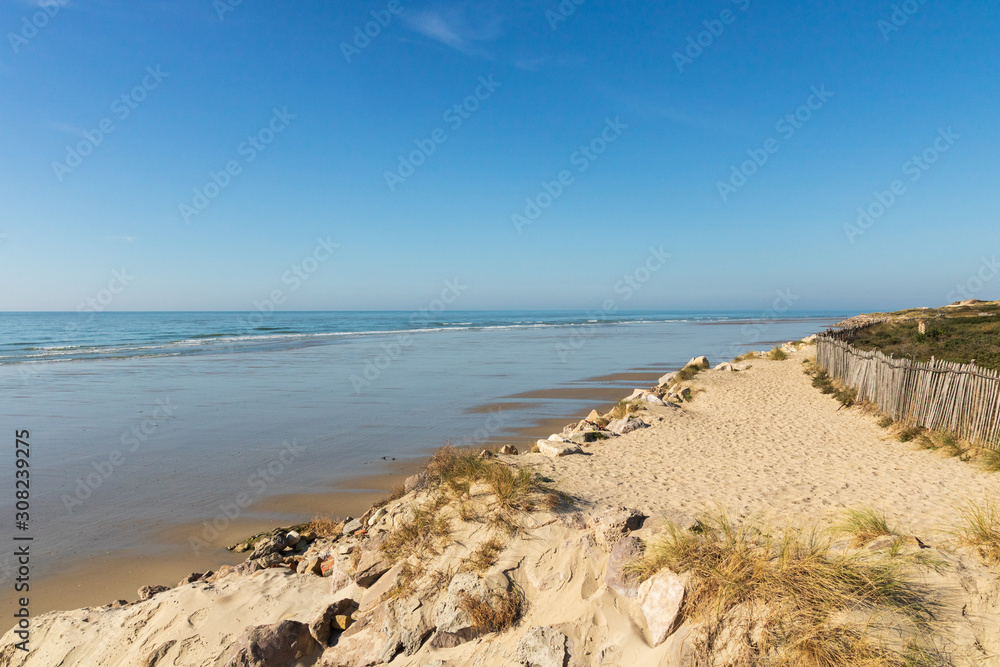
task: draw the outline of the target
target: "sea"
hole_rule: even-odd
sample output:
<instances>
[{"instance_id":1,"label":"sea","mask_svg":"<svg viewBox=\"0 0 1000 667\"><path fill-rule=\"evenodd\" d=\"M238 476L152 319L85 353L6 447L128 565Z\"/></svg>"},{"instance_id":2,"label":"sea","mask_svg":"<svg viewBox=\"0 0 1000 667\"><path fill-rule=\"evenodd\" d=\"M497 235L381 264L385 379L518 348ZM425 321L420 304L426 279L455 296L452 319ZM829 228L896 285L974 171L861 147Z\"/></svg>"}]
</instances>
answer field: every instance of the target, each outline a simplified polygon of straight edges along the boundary
<instances>
[{"instance_id":1,"label":"sea","mask_svg":"<svg viewBox=\"0 0 1000 667\"><path fill-rule=\"evenodd\" d=\"M397 473L424 460L445 442L476 447L503 442L528 443L596 408L603 410L636 387L650 387L659 376L702 354L715 363L824 330L853 313L776 311L676 312L490 311L422 312L174 312L0 313L0 431L7 440L0 464L10 492L0 492L0 571L10 574L15 505L13 486L15 432L30 433L30 513L34 575L41 578L79 562L129 554L134 560L189 549L221 522L291 523L320 514L344 516L331 491L365 489L356 480Z\"/></svg>"}]
</instances>

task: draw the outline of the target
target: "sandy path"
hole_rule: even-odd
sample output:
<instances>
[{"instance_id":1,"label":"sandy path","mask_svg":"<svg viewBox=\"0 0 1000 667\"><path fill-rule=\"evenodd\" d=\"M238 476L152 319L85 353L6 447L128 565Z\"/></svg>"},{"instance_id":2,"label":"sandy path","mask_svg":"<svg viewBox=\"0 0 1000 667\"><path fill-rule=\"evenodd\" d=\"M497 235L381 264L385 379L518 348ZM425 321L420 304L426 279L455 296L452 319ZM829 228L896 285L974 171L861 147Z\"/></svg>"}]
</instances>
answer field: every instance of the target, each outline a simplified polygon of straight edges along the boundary
<instances>
[{"instance_id":1,"label":"sandy path","mask_svg":"<svg viewBox=\"0 0 1000 667\"><path fill-rule=\"evenodd\" d=\"M653 408L653 414L664 419L651 427L587 447L588 456L572 456L551 460L536 456L541 472L557 480L559 487L594 506L622 505L637 508L654 517L665 515L687 521L705 509L720 507L741 513L757 512L795 524L831 520L841 508L869 504L882 509L896 525L923 538L954 527L958 507L967 498L996 497L1000 490L1000 475L982 472L976 466L898 442L877 426L873 417L842 409L837 401L813 388L801 362L815 349L808 348L781 362L755 360L749 370L741 372L702 372L693 385L704 390L681 409Z\"/></svg>"}]
</instances>

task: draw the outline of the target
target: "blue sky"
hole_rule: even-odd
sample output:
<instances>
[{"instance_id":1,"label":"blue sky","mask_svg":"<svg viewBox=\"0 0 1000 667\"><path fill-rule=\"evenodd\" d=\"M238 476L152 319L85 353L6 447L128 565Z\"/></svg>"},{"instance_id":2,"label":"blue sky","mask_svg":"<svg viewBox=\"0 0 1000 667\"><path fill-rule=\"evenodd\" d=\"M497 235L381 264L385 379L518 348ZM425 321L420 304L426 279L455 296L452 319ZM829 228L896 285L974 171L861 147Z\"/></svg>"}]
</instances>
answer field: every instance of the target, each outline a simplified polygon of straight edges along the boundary
<instances>
[{"instance_id":1,"label":"blue sky","mask_svg":"<svg viewBox=\"0 0 1000 667\"><path fill-rule=\"evenodd\" d=\"M457 278L466 288L455 308L599 308L626 274L646 279L622 308L767 308L778 290L790 290L801 309L879 309L944 303L960 295L1000 299L1000 273L991 268L1000 245L998 167L1000 80L1000 20L995 6L979 2L818 2L803 6L745 0L698 3L480 2L161 1L9 0L0 7L0 310L71 310L111 284L119 288L108 310L243 310L281 289L286 309L417 309ZM642 273L652 249L672 255L658 271ZM876 214L858 226L858 207Z\"/></svg>"}]
</instances>

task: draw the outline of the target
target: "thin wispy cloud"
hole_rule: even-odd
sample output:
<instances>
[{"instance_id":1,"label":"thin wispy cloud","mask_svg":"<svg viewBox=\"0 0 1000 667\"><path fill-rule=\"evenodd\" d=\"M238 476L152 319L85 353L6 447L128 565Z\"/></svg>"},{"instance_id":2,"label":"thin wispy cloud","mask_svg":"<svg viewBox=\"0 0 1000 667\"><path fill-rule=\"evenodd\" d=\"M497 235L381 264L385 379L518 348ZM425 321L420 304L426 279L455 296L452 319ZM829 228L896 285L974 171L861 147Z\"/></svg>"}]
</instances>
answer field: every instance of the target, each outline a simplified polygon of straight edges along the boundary
<instances>
[{"instance_id":1,"label":"thin wispy cloud","mask_svg":"<svg viewBox=\"0 0 1000 667\"><path fill-rule=\"evenodd\" d=\"M132 243L136 241L137 237L131 236L124 236L114 235L105 237L105 240L115 242L121 242Z\"/></svg>"},{"instance_id":2,"label":"thin wispy cloud","mask_svg":"<svg viewBox=\"0 0 1000 667\"><path fill-rule=\"evenodd\" d=\"M409 14L406 20L408 27L422 36L467 55L479 57L490 57L490 52L485 46L503 36L504 17L498 14L487 5L475 3L429 9Z\"/></svg>"}]
</instances>

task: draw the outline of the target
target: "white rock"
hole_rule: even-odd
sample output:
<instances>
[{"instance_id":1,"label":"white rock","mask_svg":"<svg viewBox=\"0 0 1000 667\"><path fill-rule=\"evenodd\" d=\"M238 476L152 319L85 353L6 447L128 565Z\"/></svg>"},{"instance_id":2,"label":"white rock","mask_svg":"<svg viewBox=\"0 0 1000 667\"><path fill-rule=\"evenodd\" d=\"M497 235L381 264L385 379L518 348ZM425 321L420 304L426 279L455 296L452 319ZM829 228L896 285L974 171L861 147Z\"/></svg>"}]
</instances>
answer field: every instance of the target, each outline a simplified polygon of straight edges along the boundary
<instances>
[{"instance_id":1,"label":"white rock","mask_svg":"<svg viewBox=\"0 0 1000 667\"><path fill-rule=\"evenodd\" d=\"M301 535L296 531L289 531L286 536L286 542L287 546L292 547L297 545L301 539Z\"/></svg>"},{"instance_id":2,"label":"white rock","mask_svg":"<svg viewBox=\"0 0 1000 667\"><path fill-rule=\"evenodd\" d=\"M555 458L572 454L582 454L583 450L577 445L573 443L557 443L545 440L538 440L537 445L540 453L546 456Z\"/></svg>"},{"instance_id":3,"label":"white rock","mask_svg":"<svg viewBox=\"0 0 1000 667\"><path fill-rule=\"evenodd\" d=\"M626 401L631 401L641 397L648 392L644 391L646 390L636 388L629 396L624 399Z\"/></svg>"},{"instance_id":4,"label":"white rock","mask_svg":"<svg viewBox=\"0 0 1000 667\"><path fill-rule=\"evenodd\" d=\"M641 584L638 591L639 602L651 634L652 647L658 646L679 626L679 618L685 592L684 584L678 576L669 571L662 571Z\"/></svg>"},{"instance_id":5,"label":"white rock","mask_svg":"<svg viewBox=\"0 0 1000 667\"><path fill-rule=\"evenodd\" d=\"M565 437L560 434L553 434L549 436L548 441L555 442L564 442L566 441Z\"/></svg>"},{"instance_id":6,"label":"white rock","mask_svg":"<svg viewBox=\"0 0 1000 667\"><path fill-rule=\"evenodd\" d=\"M654 405L661 406L665 405L664 401L660 398L654 394L647 394L643 396L643 400L647 403Z\"/></svg>"},{"instance_id":7,"label":"white rock","mask_svg":"<svg viewBox=\"0 0 1000 667\"><path fill-rule=\"evenodd\" d=\"M676 376L676 372L672 372L664 375L660 377L658 381L658 385L665 385L669 384L672 379Z\"/></svg>"},{"instance_id":8,"label":"white rock","mask_svg":"<svg viewBox=\"0 0 1000 667\"><path fill-rule=\"evenodd\" d=\"M723 362L718 365L713 369L716 371L735 371L733 364L729 362Z\"/></svg>"},{"instance_id":9,"label":"white rock","mask_svg":"<svg viewBox=\"0 0 1000 667\"><path fill-rule=\"evenodd\" d=\"M710 364L708 359L704 356L700 356L692 359L684 367L693 366L702 369L706 369L710 368Z\"/></svg>"},{"instance_id":10,"label":"white rock","mask_svg":"<svg viewBox=\"0 0 1000 667\"><path fill-rule=\"evenodd\" d=\"M551 626L543 626L530 629L518 643L515 649L515 662L526 667L563 667L567 658L567 636Z\"/></svg>"},{"instance_id":11,"label":"white rock","mask_svg":"<svg viewBox=\"0 0 1000 667\"><path fill-rule=\"evenodd\" d=\"M373 526L386 515L386 510L383 508L378 508L372 515L369 519L367 523L369 527Z\"/></svg>"}]
</instances>

